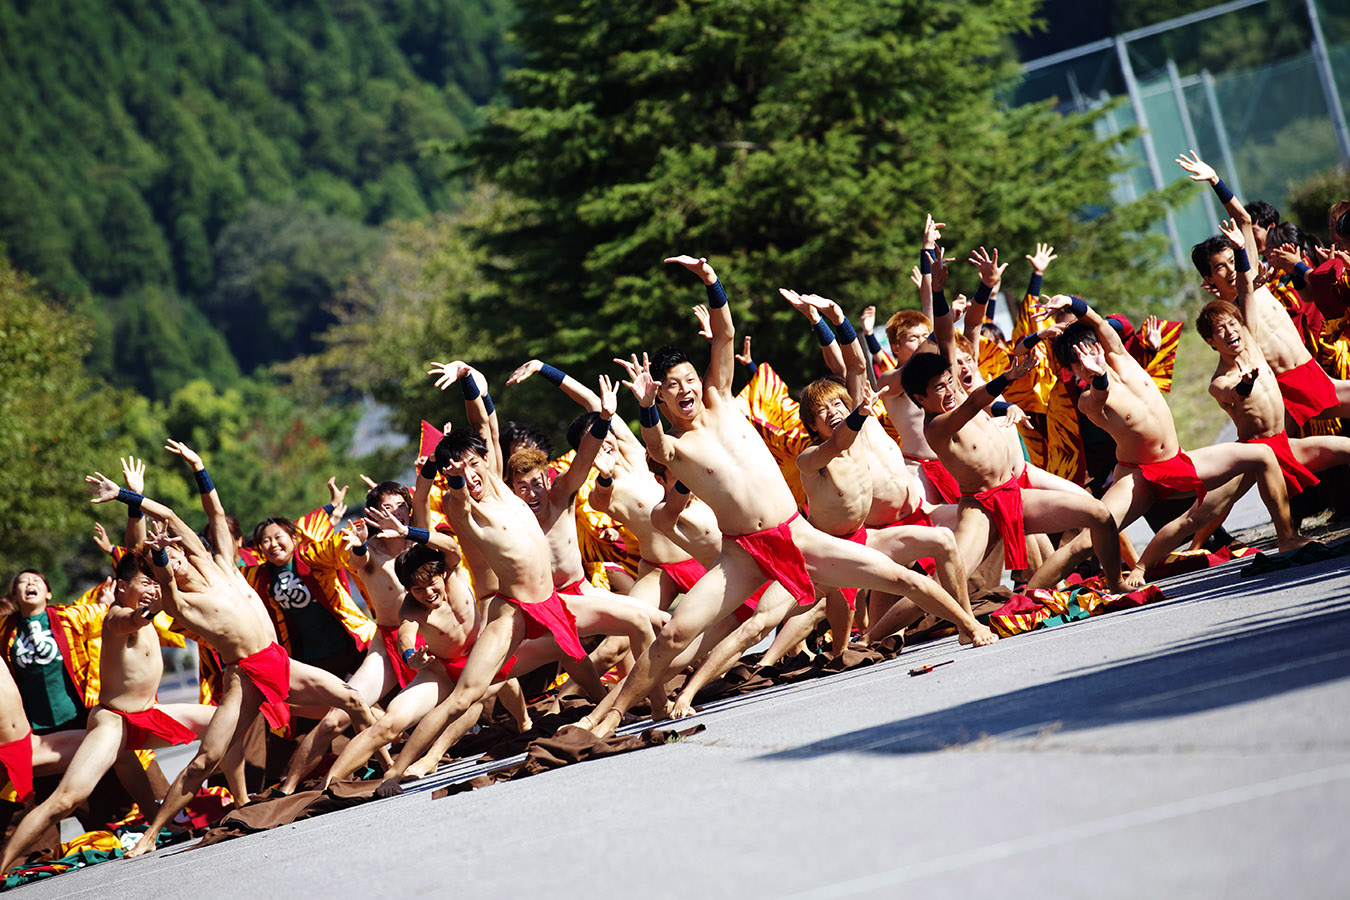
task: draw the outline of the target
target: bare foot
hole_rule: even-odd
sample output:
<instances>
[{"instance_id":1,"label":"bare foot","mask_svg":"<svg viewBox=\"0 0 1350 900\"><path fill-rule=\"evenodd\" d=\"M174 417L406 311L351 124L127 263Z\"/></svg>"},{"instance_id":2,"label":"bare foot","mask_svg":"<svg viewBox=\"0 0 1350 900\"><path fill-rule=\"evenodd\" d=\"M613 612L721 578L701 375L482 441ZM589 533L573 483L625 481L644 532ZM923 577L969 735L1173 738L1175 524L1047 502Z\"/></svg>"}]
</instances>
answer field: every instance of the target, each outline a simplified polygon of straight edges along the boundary
<instances>
[{"instance_id":1,"label":"bare foot","mask_svg":"<svg viewBox=\"0 0 1350 900\"><path fill-rule=\"evenodd\" d=\"M1277 542L1278 552L1281 554L1286 554L1314 542L1314 539L1295 534L1295 535L1285 540Z\"/></svg>"},{"instance_id":2,"label":"bare foot","mask_svg":"<svg viewBox=\"0 0 1350 900\"><path fill-rule=\"evenodd\" d=\"M669 719L680 719L689 717L695 715L696 711L687 700L680 698L670 712Z\"/></svg>"},{"instance_id":3,"label":"bare foot","mask_svg":"<svg viewBox=\"0 0 1350 900\"><path fill-rule=\"evenodd\" d=\"M438 768L438 761L433 761L422 758L407 767L404 774L403 781L419 779L431 774Z\"/></svg>"},{"instance_id":4,"label":"bare foot","mask_svg":"<svg viewBox=\"0 0 1350 900\"><path fill-rule=\"evenodd\" d=\"M125 852L124 857L128 859L138 857L154 851L156 848L156 843L157 833L146 831L133 847Z\"/></svg>"},{"instance_id":5,"label":"bare foot","mask_svg":"<svg viewBox=\"0 0 1350 900\"><path fill-rule=\"evenodd\" d=\"M970 645L973 641L972 636L958 629L958 637L959 645Z\"/></svg>"},{"instance_id":6,"label":"bare foot","mask_svg":"<svg viewBox=\"0 0 1350 900\"><path fill-rule=\"evenodd\" d=\"M606 738L612 736L619 725L622 717L618 712L611 710L597 723L588 729L594 735L601 738Z\"/></svg>"},{"instance_id":7,"label":"bare foot","mask_svg":"<svg viewBox=\"0 0 1350 900\"><path fill-rule=\"evenodd\" d=\"M375 794L377 797L386 798L398 795L403 792L398 778L388 778L377 787Z\"/></svg>"},{"instance_id":8,"label":"bare foot","mask_svg":"<svg viewBox=\"0 0 1350 900\"><path fill-rule=\"evenodd\" d=\"M651 711L651 718L653 722L665 720L669 717L669 701L663 690L654 694L649 697L649 704Z\"/></svg>"},{"instance_id":9,"label":"bare foot","mask_svg":"<svg viewBox=\"0 0 1350 900\"><path fill-rule=\"evenodd\" d=\"M990 645L1000 638L986 626L977 622L975 628L968 634L961 633L960 644L971 643L977 647Z\"/></svg>"},{"instance_id":10,"label":"bare foot","mask_svg":"<svg viewBox=\"0 0 1350 900\"><path fill-rule=\"evenodd\" d=\"M533 726L532 719L527 715L523 721L517 725L517 729L519 733L523 734L532 730Z\"/></svg>"},{"instance_id":11,"label":"bare foot","mask_svg":"<svg viewBox=\"0 0 1350 900\"><path fill-rule=\"evenodd\" d=\"M1122 585L1126 591L1131 591L1142 587L1145 583L1145 569L1138 567L1134 567L1122 580Z\"/></svg>"}]
</instances>

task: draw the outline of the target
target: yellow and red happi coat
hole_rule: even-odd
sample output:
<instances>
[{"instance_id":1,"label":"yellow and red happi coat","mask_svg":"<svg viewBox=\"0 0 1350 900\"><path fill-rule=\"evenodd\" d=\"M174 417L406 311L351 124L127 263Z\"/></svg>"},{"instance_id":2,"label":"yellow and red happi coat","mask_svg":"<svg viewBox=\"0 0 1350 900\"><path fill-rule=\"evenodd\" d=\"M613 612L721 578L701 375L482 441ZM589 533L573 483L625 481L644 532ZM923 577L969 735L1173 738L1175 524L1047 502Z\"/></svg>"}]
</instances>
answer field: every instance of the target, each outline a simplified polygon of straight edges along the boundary
<instances>
[{"instance_id":1,"label":"yellow and red happi coat","mask_svg":"<svg viewBox=\"0 0 1350 900\"><path fill-rule=\"evenodd\" d=\"M358 650L364 651L375 635L376 627L355 602L350 594L349 575L352 569L350 554L344 534L334 532L325 512L319 510L304 517L296 523L299 533L294 557L296 574L306 586L315 601L331 612L352 638ZM272 594L272 567L266 563L245 568L244 577L263 600L275 624L279 642L290 654L294 650L284 612Z\"/></svg>"},{"instance_id":2,"label":"yellow and red happi coat","mask_svg":"<svg viewBox=\"0 0 1350 900\"><path fill-rule=\"evenodd\" d=\"M812 443L812 439L800 422L798 402L791 397L786 385L768 363L760 363L747 384L735 398L736 404L765 442L778 465L799 507L805 507L805 493L796 464L796 457Z\"/></svg>"},{"instance_id":3,"label":"yellow and red happi coat","mask_svg":"<svg viewBox=\"0 0 1350 900\"><path fill-rule=\"evenodd\" d=\"M173 619L168 613L161 610L152 621L162 646L181 648L186 647L186 640L183 635L173 630ZM103 609L98 597L102 584L96 584L78 597L71 605L95 606ZM115 566L126 553L125 548L114 546L110 554Z\"/></svg>"},{"instance_id":4,"label":"yellow and red happi coat","mask_svg":"<svg viewBox=\"0 0 1350 900\"><path fill-rule=\"evenodd\" d=\"M54 639L58 645L67 674L86 708L90 709L98 704L100 687L99 657L101 650L103 620L106 611L102 604L91 605L47 605L46 610ZM13 647L20 618L17 612L7 617L0 626L0 645L3 649L6 664L13 668Z\"/></svg>"},{"instance_id":5,"label":"yellow and red happi coat","mask_svg":"<svg viewBox=\"0 0 1350 900\"><path fill-rule=\"evenodd\" d=\"M1314 303L1304 298L1293 285L1291 276L1285 276L1267 283L1268 288L1289 314L1294 325L1298 328L1305 346L1317 362L1333 379L1350 379L1350 317L1327 320ZM1346 420L1338 419L1314 419L1307 422L1302 430L1305 436L1326 436L1340 434Z\"/></svg>"}]
</instances>

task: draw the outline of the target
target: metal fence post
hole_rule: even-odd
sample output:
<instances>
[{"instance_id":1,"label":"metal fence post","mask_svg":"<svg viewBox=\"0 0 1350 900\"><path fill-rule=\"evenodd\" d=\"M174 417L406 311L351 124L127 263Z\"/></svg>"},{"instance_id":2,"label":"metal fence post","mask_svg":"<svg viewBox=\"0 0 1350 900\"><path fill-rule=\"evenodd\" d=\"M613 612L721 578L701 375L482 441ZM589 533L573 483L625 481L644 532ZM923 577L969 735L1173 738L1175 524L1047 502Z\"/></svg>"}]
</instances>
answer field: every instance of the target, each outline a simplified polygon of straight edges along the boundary
<instances>
[{"instance_id":1,"label":"metal fence post","mask_svg":"<svg viewBox=\"0 0 1350 900\"><path fill-rule=\"evenodd\" d=\"M1350 161L1350 134L1333 73L1330 66L1329 57L1316 6L1314 0L1304 0L1313 36L1311 51L1315 62L1343 160Z\"/></svg>"},{"instance_id":2,"label":"metal fence post","mask_svg":"<svg viewBox=\"0 0 1350 900\"><path fill-rule=\"evenodd\" d=\"M1147 116L1129 55L1126 41L1118 37L1114 41L1118 58L1126 84L1128 94L1141 135L1147 161L1155 190L1161 190L1165 184L1150 130ZM1186 261L1181 245L1173 211L1169 208L1166 213L1165 224L1177 265L1184 269Z\"/></svg>"}]
</instances>

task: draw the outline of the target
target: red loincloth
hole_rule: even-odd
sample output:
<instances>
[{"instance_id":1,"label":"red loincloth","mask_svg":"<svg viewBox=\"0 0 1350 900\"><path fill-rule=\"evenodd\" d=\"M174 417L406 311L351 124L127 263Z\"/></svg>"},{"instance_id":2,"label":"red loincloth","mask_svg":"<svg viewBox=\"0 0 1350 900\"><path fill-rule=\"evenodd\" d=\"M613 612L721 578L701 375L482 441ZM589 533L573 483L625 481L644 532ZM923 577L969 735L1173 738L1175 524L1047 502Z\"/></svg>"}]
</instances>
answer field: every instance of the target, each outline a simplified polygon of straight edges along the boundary
<instances>
[{"instance_id":1,"label":"red loincloth","mask_svg":"<svg viewBox=\"0 0 1350 900\"><path fill-rule=\"evenodd\" d=\"M1134 463L1122 462L1121 465L1139 470L1142 476L1153 488L1158 499L1165 499L1177 493L1187 493L1194 491L1197 496L1197 502L1202 501L1206 494L1206 488L1198 476L1192 462L1185 452L1179 450L1174 457L1160 462L1146 463Z\"/></svg>"},{"instance_id":2,"label":"red loincloth","mask_svg":"<svg viewBox=\"0 0 1350 900\"><path fill-rule=\"evenodd\" d=\"M963 495L972 499L989 514L1004 544L1005 567L1011 570L1025 569L1029 565L1025 543L1025 532L1021 491L1029 485L1025 467L1021 474L1013 476L999 486L987 490Z\"/></svg>"},{"instance_id":3,"label":"red loincloth","mask_svg":"<svg viewBox=\"0 0 1350 900\"><path fill-rule=\"evenodd\" d=\"M561 650L574 660L587 656L578 634L574 616L555 589L546 600L535 602L522 602L500 593L494 594L524 613L526 617L526 639L535 639L550 633Z\"/></svg>"},{"instance_id":4,"label":"red loincloth","mask_svg":"<svg viewBox=\"0 0 1350 900\"><path fill-rule=\"evenodd\" d=\"M670 564L648 563L660 569L670 576L682 593L687 593L693 586L706 572L705 567L692 557L681 562Z\"/></svg>"},{"instance_id":5,"label":"red loincloth","mask_svg":"<svg viewBox=\"0 0 1350 900\"><path fill-rule=\"evenodd\" d=\"M772 528L746 535L723 535L724 539L732 540L753 558L764 575L770 580L776 580L784 586L800 605L810 605L816 603L816 593L802 554L792 538L790 525L801 513L794 513L788 520Z\"/></svg>"},{"instance_id":6,"label":"red loincloth","mask_svg":"<svg viewBox=\"0 0 1350 900\"><path fill-rule=\"evenodd\" d=\"M856 610L856 596L859 589L851 588L839 588L849 606L850 610ZM864 526L860 526L847 540L866 546L867 542L867 533L868 529Z\"/></svg>"},{"instance_id":7,"label":"red loincloth","mask_svg":"<svg viewBox=\"0 0 1350 900\"><path fill-rule=\"evenodd\" d=\"M588 582L584 577L557 589L557 593L561 595L580 596L583 594L582 585Z\"/></svg>"},{"instance_id":8,"label":"red loincloth","mask_svg":"<svg viewBox=\"0 0 1350 900\"><path fill-rule=\"evenodd\" d=\"M400 689L406 688L416 676L417 671L409 666L403 659L398 643L398 627L388 628L376 625L397 679ZM416 639L416 647L424 647L425 641L419 633Z\"/></svg>"},{"instance_id":9,"label":"red loincloth","mask_svg":"<svg viewBox=\"0 0 1350 900\"><path fill-rule=\"evenodd\" d=\"M937 491L946 504L956 504L962 495L961 490L955 478L940 460L934 459L919 458L915 460L919 463L921 470L931 484Z\"/></svg>"},{"instance_id":10,"label":"red loincloth","mask_svg":"<svg viewBox=\"0 0 1350 900\"><path fill-rule=\"evenodd\" d=\"M0 744L0 766L3 766L21 801L27 801L33 794L33 762L32 734L31 730L22 737L7 743Z\"/></svg>"},{"instance_id":11,"label":"red loincloth","mask_svg":"<svg viewBox=\"0 0 1350 900\"><path fill-rule=\"evenodd\" d=\"M290 720L290 710L287 704L289 689L290 658L279 644L273 642L264 649L235 663L264 695L261 711L269 726L275 729L288 728Z\"/></svg>"},{"instance_id":12,"label":"red loincloth","mask_svg":"<svg viewBox=\"0 0 1350 900\"><path fill-rule=\"evenodd\" d=\"M452 659L448 659L437 657L443 664L451 678L458 683L468 660L468 654ZM516 655L512 655L506 661L495 680L505 681L509 679L511 671L518 660Z\"/></svg>"},{"instance_id":13,"label":"red loincloth","mask_svg":"<svg viewBox=\"0 0 1350 900\"><path fill-rule=\"evenodd\" d=\"M1291 418L1300 426L1325 411L1336 407L1339 403L1335 388L1330 378L1314 359L1310 359L1303 364L1276 376L1277 384Z\"/></svg>"},{"instance_id":14,"label":"red loincloth","mask_svg":"<svg viewBox=\"0 0 1350 900\"><path fill-rule=\"evenodd\" d=\"M1272 436L1247 439L1244 443L1260 443L1271 447L1276 457L1287 484L1288 494L1292 496L1320 483L1320 479L1310 470L1297 460L1293 452L1286 431L1281 431Z\"/></svg>"},{"instance_id":15,"label":"red loincloth","mask_svg":"<svg viewBox=\"0 0 1350 900\"><path fill-rule=\"evenodd\" d=\"M157 707L137 712L126 712L105 707L125 719L125 728L126 750L139 750L143 748L151 736L158 737L171 744L186 744L198 739L198 735Z\"/></svg>"}]
</instances>

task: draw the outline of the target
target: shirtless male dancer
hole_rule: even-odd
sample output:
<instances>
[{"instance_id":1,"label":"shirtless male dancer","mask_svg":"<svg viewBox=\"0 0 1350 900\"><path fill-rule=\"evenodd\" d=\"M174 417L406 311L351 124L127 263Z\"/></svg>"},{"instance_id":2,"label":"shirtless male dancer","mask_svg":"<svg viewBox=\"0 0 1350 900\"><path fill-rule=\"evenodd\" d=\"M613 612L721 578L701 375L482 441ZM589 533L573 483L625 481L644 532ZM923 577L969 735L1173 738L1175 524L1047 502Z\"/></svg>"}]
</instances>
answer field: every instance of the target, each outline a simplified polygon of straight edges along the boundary
<instances>
[{"instance_id":1,"label":"shirtless male dancer","mask_svg":"<svg viewBox=\"0 0 1350 900\"><path fill-rule=\"evenodd\" d=\"M1229 301L1215 300L1205 306L1197 317L1196 328L1204 340L1218 353L1219 359L1210 384L1210 393L1235 423L1239 442L1267 444L1273 450L1284 476L1288 493L1292 496L1321 482L1314 473L1350 462L1350 438L1339 436L1314 436L1290 439L1285 430L1285 408L1277 383L1259 348L1244 325L1241 310Z\"/></svg>"},{"instance_id":2,"label":"shirtless male dancer","mask_svg":"<svg viewBox=\"0 0 1350 900\"><path fill-rule=\"evenodd\" d=\"M239 741L260 712L272 727L283 727L290 721L288 699L299 705L342 706L360 727L368 727L373 721L368 707L350 686L323 670L292 661L252 611L248 597L218 566L194 532L167 506L118 486L100 473L85 477L93 504L118 500L162 522L161 529L143 542L152 552L151 562L160 587L162 608L194 633L222 658L225 690L203 736L199 751L174 781L144 835L126 855L131 858L153 851L159 831L188 804L206 778L219 766L228 749Z\"/></svg>"},{"instance_id":3,"label":"shirtless male dancer","mask_svg":"<svg viewBox=\"0 0 1350 900\"><path fill-rule=\"evenodd\" d=\"M197 704L158 704L155 697L164 670L159 638L152 620L160 610L160 585L155 581L149 550L143 547L128 551L117 564L113 603L104 617L100 661L100 703L90 711L85 738L74 755L57 789L19 823L0 860L0 874L7 873L41 835L71 812L88 797L104 774L117 764L118 774L133 793L144 814L152 814L156 801L145 774L132 753L146 747L156 748L198 740L205 733L215 708Z\"/></svg>"},{"instance_id":4,"label":"shirtless male dancer","mask_svg":"<svg viewBox=\"0 0 1350 900\"><path fill-rule=\"evenodd\" d=\"M744 601L766 578L780 581L803 606L817 602L814 578L829 586L874 589L908 596L927 610L956 622L959 631L979 646L998 639L936 584L871 549L817 531L799 515L794 498L766 445L733 402L734 328L725 292L707 259L679 256L666 261L684 266L702 280L707 288L713 338L710 367L703 380L681 352L673 348L659 353L655 370L648 359L618 360L631 377L627 384L641 404L642 435L650 453L714 510L725 538L718 561L679 603L671 620L619 688L612 707L593 729L602 736L613 732L629 707L666 679L672 661L693 639ZM661 427L658 402L670 418L677 432L669 435Z\"/></svg>"}]
</instances>

